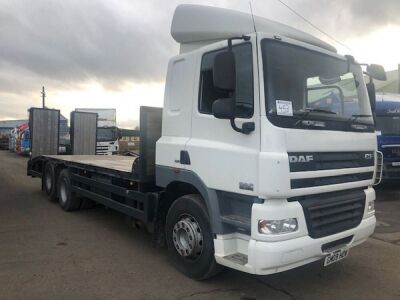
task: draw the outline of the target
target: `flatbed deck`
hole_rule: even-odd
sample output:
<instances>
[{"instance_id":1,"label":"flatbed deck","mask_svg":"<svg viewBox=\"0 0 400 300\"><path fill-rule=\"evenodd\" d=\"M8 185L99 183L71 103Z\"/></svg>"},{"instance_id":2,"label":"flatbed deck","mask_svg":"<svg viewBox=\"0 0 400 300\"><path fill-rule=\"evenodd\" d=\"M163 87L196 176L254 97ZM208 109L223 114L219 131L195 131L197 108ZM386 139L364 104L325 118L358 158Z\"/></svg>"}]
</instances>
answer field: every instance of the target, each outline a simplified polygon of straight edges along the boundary
<instances>
[{"instance_id":1,"label":"flatbed deck","mask_svg":"<svg viewBox=\"0 0 400 300\"><path fill-rule=\"evenodd\" d=\"M112 155L114 156L77 155L44 155L44 157L75 163L87 165L95 167L101 167L99 168L109 169L117 171L131 173L133 164L138 157Z\"/></svg>"}]
</instances>

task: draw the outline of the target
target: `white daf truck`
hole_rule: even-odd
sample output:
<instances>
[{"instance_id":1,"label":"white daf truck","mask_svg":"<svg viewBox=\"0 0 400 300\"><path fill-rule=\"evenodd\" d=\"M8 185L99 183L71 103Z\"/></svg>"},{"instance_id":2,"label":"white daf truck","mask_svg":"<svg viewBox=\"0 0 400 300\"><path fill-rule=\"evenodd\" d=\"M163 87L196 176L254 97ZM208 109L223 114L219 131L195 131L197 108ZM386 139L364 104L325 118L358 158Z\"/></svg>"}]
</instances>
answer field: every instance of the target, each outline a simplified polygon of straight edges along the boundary
<instances>
[{"instance_id":1,"label":"white daf truck","mask_svg":"<svg viewBox=\"0 0 400 300\"><path fill-rule=\"evenodd\" d=\"M43 155L31 159L28 165L28 175L42 178L42 188L67 211L78 209L88 199L101 203L148 225L157 244L166 244L172 260L179 270L194 279L201 280L216 274L223 266L254 274L272 274L320 260L327 266L346 257L350 248L367 240L375 228L374 204L375 194L373 187L378 159L371 107L361 67L351 56L340 56L332 46L303 32L269 20L234 11L194 5L179 5L172 20L171 35L180 45L180 53L171 59L168 66L163 109L142 107L140 123L140 157L110 157ZM376 76L371 67L370 77Z\"/></svg>"}]
</instances>

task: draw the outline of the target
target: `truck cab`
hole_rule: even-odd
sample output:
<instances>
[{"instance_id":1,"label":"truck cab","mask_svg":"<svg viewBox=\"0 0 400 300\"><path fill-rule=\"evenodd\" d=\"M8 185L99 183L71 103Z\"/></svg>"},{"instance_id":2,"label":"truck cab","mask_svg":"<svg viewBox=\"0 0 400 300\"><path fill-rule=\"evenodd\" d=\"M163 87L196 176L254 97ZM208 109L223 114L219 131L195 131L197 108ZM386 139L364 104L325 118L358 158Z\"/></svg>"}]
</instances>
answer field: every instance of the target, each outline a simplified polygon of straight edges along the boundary
<instances>
[{"instance_id":1,"label":"truck cab","mask_svg":"<svg viewBox=\"0 0 400 300\"><path fill-rule=\"evenodd\" d=\"M24 130L21 134L21 154L25 155L29 155L30 149L30 132L29 127L25 129Z\"/></svg>"},{"instance_id":2,"label":"truck cab","mask_svg":"<svg viewBox=\"0 0 400 300\"><path fill-rule=\"evenodd\" d=\"M361 67L354 59L337 54L335 48L305 33L276 22L233 11L200 6L182 5L176 9L170 33L180 45L180 54L170 60L167 75L162 124L162 136L157 143L156 162L157 185L165 187L175 184L186 184L200 193L205 200L214 236L215 258L217 263L250 273L268 274L282 271L323 258L334 249L348 249L365 241L374 231L376 220L374 214L375 193L372 186L375 178L376 139L370 103ZM180 252L183 246L178 243L174 246Z\"/></svg>"},{"instance_id":3,"label":"truck cab","mask_svg":"<svg viewBox=\"0 0 400 300\"><path fill-rule=\"evenodd\" d=\"M118 128L114 127L98 127L97 130L97 137L96 154L99 155L110 155L117 154L119 150L118 132Z\"/></svg>"},{"instance_id":4,"label":"truck cab","mask_svg":"<svg viewBox=\"0 0 400 300\"><path fill-rule=\"evenodd\" d=\"M380 94L378 93L376 97L376 114L375 114L378 149L383 153L383 166L382 181L387 183L391 182L395 182L400 179L400 94Z\"/></svg>"}]
</instances>

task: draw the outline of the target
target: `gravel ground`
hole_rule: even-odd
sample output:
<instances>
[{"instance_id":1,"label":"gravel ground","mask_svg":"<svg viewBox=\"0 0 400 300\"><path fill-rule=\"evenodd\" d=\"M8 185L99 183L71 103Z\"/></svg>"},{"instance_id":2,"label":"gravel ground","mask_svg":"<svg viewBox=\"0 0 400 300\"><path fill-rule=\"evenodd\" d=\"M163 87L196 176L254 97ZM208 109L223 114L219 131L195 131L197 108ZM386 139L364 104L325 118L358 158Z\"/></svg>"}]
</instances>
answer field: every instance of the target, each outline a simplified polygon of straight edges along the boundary
<instances>
[{"instance_id":1,"label":"gravel ground","mask_svg":"<svg viewBox=\"0 0 400 300\"><path fill-rule=\"evenodd\" d=\"M400 299L400 211L400 193L395 190L378 190L377 212L378 226L375 235L364 244L352 249L348 258L341 262L324 268L320 262L271 276L256 276L228 270L217 277L205 282L192 281L179 273L169 264L165 249L156 249L151 246L151 236L144 231L136 230L126 224L122 215L101 207L70 213L63 212L57 204L49 202L44 193L40 191L40 181L26 176L26 159L8 151L0 151L0 299L220 299Z\"/></svg>"}]
</instances>

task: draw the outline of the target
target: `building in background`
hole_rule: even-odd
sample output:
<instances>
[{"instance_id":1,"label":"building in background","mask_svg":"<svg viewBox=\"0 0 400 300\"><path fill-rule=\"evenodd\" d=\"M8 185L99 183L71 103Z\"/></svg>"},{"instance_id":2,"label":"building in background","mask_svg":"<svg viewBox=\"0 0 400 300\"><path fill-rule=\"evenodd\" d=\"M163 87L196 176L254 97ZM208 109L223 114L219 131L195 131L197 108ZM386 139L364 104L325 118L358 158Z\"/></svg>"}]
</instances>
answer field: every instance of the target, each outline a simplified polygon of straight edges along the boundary
<instances>
[{"instance_id":1,"label":"building in background","mask_svg":"<svg viewBox=\"0 0 400 300\"><path fill-rule=\"evenodd\" d=\"M25 123L28 123L28 120L3 120L5 121L0 121L0 135L8 135L10 134L12 129L17 127Z\"/></svg>"},{"instance_id":2,"label":"building in background","mask_svg":"<svg viewBox=\"0 0 400 300\"><path fill-rule=\"evenodd\" d=\"M140 130L137 128L133 130L131 129L123 129L119 128L119 133L120 137L119 142L120 152L121 154L125 154L129 152L133 152L137 153L139 149L140 137Z\"/></svg>"}]
</instances>

